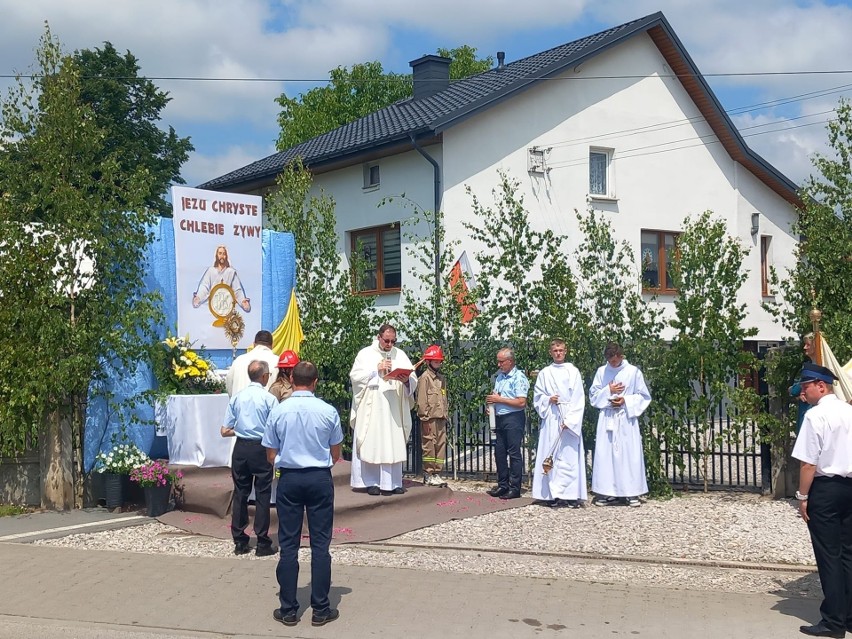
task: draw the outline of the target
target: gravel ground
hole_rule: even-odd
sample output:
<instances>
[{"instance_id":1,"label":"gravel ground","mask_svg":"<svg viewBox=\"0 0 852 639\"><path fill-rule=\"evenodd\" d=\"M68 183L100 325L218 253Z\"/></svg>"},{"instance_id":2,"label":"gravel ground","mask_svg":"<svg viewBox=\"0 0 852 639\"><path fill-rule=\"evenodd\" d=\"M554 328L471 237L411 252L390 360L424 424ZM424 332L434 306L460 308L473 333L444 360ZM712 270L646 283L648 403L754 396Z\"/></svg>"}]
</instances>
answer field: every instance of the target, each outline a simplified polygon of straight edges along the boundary
<instances>
[{"instance_id":1,"label":"gravel ground","mask_svg":"<svg viewBox=\"0 0 852 639\"><path fill-rule=\"evenodd\" d=\"M782 594L786 596L821 597L817 575L807 570L815 565L807 530L791 501L774 501L751 494L726 493L705 495L691 494L664 501L648 501L640 508L590 506L577 510L529 506L441 524L414 531L375 545L332 546L333 561L343 564L362 565L480 574L497 574L624 584L738 592ZM234 558L230 541L195 536L157 522L105 532L75 535L33 543L75 548L216 557L241 561L275 561L275 557L257 559L253 554ZM667 564L668 558L680 560L742 562L743 569ZM453 489L481 490L487 486L473 482L450 482ZM588 553L590 557L536 556L541 551L552 553ZM597 555L628 557L638 561L604 560ZM765 564L788 564L790 568L766 569ZM309 551L303 548L299 559L309 561Z\"/></svg>"}]
</instances>

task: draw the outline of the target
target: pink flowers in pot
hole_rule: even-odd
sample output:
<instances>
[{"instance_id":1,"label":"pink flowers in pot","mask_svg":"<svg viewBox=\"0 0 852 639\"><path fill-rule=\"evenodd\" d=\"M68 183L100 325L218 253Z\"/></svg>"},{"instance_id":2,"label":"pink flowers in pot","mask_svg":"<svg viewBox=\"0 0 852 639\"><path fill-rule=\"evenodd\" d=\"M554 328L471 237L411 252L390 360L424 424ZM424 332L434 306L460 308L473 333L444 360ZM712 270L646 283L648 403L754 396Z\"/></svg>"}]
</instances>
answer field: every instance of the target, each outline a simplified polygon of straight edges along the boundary
<instances>
[{"instance_id":1,"label":"pink flowers in pot","mask_svg":"<svg viewBox=\"0 0 852 639\"><path fill-rule=\"evenodd\" d=\"M165 486L175 482L183 477L183 473L179 470L175 471L170 470L166 461L154 460L138 466L130 472L130 480L139 483L139 485L144 487Z\"/></svg>"}]
</instances>

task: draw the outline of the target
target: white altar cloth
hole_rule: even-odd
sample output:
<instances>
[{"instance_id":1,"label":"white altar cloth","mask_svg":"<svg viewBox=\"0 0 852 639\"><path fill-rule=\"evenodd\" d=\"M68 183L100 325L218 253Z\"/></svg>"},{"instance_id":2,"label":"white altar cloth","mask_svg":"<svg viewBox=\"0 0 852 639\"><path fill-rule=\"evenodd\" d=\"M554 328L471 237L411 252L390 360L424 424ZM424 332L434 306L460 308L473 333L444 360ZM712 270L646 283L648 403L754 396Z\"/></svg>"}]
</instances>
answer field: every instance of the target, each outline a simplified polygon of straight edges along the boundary
<instances>
[{"instance_id":1,"label":"white altar cloth","mask_svg":"<svg viewBox=\"0 0 852 639\"><path fill-rule=\"evenodd\" d=\"M227 394L208 394L204 395L170 395L165 404L158 407L156 418L158 423L158 431L164 430L167 441L170 463L203 467L230 467L235 438L222 438L219 430L224 423L229 399Z\"/></svg>"}]
</instances>

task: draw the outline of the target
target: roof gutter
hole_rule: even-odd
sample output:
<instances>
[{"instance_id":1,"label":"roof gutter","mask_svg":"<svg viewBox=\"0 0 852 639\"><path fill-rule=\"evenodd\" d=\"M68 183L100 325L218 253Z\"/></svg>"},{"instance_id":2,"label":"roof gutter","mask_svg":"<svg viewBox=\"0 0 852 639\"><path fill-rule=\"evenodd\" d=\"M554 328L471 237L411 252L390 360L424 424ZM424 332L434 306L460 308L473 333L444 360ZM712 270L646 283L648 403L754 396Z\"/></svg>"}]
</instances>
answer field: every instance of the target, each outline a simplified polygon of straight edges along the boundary
<instances>
[{"instance_id":1,"label":"roof gutter","mask_svg":"<svg viewBox=\"0 0 852 639\"><path fill-rule=\"evenodd\" d=\"M433 166L434 211L434 234L433 241L434 263L434 300L435 328L437 332L442 333L441 311L441 270L440 266L441 250L441 218L439 214L442 200L442 181L441 168L437 161L422 148L417 142L413 133L408 135L415 150ZM441 334L435 336L443 338Z\"/></svg>"}]
</instances>

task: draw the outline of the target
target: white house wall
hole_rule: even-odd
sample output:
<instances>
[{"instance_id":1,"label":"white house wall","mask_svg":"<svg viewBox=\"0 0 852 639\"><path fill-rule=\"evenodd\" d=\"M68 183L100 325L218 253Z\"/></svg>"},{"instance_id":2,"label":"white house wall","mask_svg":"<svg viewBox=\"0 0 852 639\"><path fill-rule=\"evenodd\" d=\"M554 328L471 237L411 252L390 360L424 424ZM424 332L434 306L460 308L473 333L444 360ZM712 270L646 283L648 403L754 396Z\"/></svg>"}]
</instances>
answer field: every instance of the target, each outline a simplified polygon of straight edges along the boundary
<instances>
[{"instance_id":1,"label":"white house wall","mask_svg":"<svg viewBox=\"0 0 852 639\"><path fill-rule=\"evenodd\" d=\"M380 184L378 188L363 189L364 181L363 165L359 165L315 175L312 192L316 194L321 189L335 198L339 249L344 256L348 268L351 231L398 222L407 222L401 227L402 259L402 288L419 286L419 281L411 272L418 264L410 255L412 248L407 235L431 238L431 232L425 223L415 223L416 215L414 206L430 211L434 209L433 166L415 150L377 161L380 167ZM395 293L377 296L376 308L392 311L398 310L401 303L401 294ZM440 163L442 158L440 145L432 145L423 149ZM381 204L386 198L394 198L393 202Z\"/></svg>"},{"instance_id":2,"label":"white house wall","mask_svg":"<svg viewBox=\"0 0 852 639\"><path fill-rule=\"evenodd\" d=\"M740 300L748 305L750 310L749 317L750 326L757 328L758 332L754 339L771 341L790 336L778 324L772 316L756 304L756 300L781 301L782 297L777 290L770 290L770 296L763 299L761 289L761 271L760 238L765 235L771 237L769 262L781 280L787 279L787 275L795 266L794 250L798 239L791 235L790 229L793 217L789 206L779 205L778 196L752 174L740 166L737 172L738 179L737 200L739 215L738 235L751 250L745 261L749 275L740 292ZM752 215L755 211L759 214L757 235L751 235Z\"/></svg>"},{"instance_id":3,"label":"white house wall","mask_svg":"<svg viewBox=\"0 0 852 639\"><path fill-rule=\"evenodd\" d=\"M594 209L611 220L619 240L627 240L639 257L641 229L680 231L685 217L711 210L726 221L728 229L752 249L745 264L750 274L741 294L749 309L747 323L759 329L758 340L779 340L784 333L761 308L759 235L771 235L773 260L779 271L791 265L795 239L790 235L793 207L734 161L725 151L663 59L649 37L640 35L553 80L548 80L443 132L443 143L425 148L443 167L443 207L448 241L459 240L472 258L481 247L474 246L461 222L472 219L471 200L464 187L469 186L485 206L493 203L491 192L498 184L498 168L521 182L520 191L534 226L569 236L569 254L580 241L574 210L586 208L589 187L588 158L590 147L612 148L613 200L593 199ZM412 215L397 204L377 206L382 198L403 193L425 210L433 207L433 167L414 151L379 160L382 184L375 190L363 190L363 167L357 166L315 176L315 186L335 196L341 252L348 254L349 231L399 221ZM535 146L550 150L545 157L549 171L541 174L528 173L528 148ZM403 288L418 285L411 271L418 265L407 253L403 236ZM397 311L400 295L380 295L378 306ZM755 245L750 230L752 211L760 212L760 230ZM670 312L672 297L662 297L660 303ZM417 231L426 236L429 230L422 225Z\"/></svg>"},{"instance_id":4,"label":"white house wall","mask_svg":"<svg viewBox=\"0 0 852 639\"><path fill-rule=\"evenodd\" d=\"M614 200L592 200L594 209L611 220L619 240L626 239L639 257L641 229L679 231L686 215L697 215L709 209L726 221L729 232L751 245L751 211L761 211L761 234L771 234L776 266L789 264L795 242L789 231L794 214L791 206L729 157L679 82L674 77L650 39L643 34L556 79L545 82L444 132L444 176L447 189L443 199L448 238L466 238L468 234L460 222L471 217L470 198L464 190L468 185L483 203L490 204L499 168L521 182L520 193L536 227L548 227L571 238L569 253L580 241L574 210L586 208L589 181L588 156L590 147L613 148ZM746 322L760 331L757 339L780 339L782 332L761 308L759 239L757 249L751 252L746 262L750 273L742 293L749 310ZM534 146L552 150L545 156L550 172L543 174L527 173L528 149ZM661 296L660 302L670 313L672 296ZM469 254L479 250L466 241Z\"/></svg>"}]
</instances>

